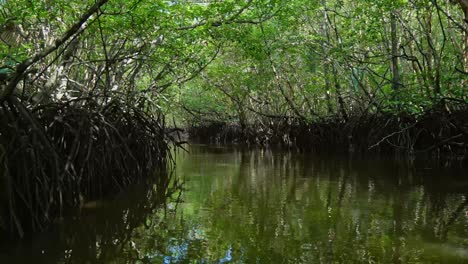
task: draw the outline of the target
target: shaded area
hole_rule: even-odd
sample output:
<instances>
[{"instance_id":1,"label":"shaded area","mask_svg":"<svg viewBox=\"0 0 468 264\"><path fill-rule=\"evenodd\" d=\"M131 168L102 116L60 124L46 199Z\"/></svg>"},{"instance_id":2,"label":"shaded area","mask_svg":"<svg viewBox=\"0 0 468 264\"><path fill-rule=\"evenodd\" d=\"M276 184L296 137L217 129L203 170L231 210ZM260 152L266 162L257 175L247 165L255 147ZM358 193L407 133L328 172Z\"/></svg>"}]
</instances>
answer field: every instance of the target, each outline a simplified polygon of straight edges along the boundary
<instances>
[{"instance_id":1,"label":"shaded area","mask_svg":"<svg viewBox=\"0 0 468 264\"><path fill-rule=\"evenodd\" d=\"M150 114L117 98L104 103L92 98L83 98L62 103L50 103L34 107L13 98L0 105L0 189L2 194L0 198L0 231L12 237L21 237L25 234L46 229L55 218L62 216L69 210L79 207L85 201L114 195L122 191L124 187L141 181L159 171L165 171L169 156L163 117L161 113Z\"/></svg>"},{"instance_id":2,"label":"shaded area","mask_svg":"<svg viewBox=\"0 0 468 264\"><path fill-rule=\"evenodd\" d=\"M419 116L404 113L398 114L386 113L366 114L351 116L345 121L336 116L311 122L303 122L285 117L274 121L242 126L225 122L208 123L204 125L192 126L188 128L188 133L193 140L203 143L243 143L259 145L279 145L309 151L333 153L383 153L388 154L401 153L410 155L419 154L429 155L435 158L449 158L468 159L468 104L458 103L446 108L431 109Z\"/></svg>"},{"instance_id":3,"label":"shaded area","mask_svg":"<svg viewBox=\"0 0 468 264\"><path fill-rule=\"evenodd\" d=\"M141 254L137 244L143 238L139 236L141 231L151 232L151 227L165 228L162 223L163 215L172 211L165 206L167 202L177 202L178 193L181 189L181 185L174 175L165 175L142 184L133 185L114 199L92 201L85 204L71 216L57 220L51 229L31 237L12 243L3 242L0 246L0 261L7 263L138 263L145 263L147 257ZM148 246L153 242L147 240ZM162 217L153 217L157 215Z\"/></svg>"}]
</instances>

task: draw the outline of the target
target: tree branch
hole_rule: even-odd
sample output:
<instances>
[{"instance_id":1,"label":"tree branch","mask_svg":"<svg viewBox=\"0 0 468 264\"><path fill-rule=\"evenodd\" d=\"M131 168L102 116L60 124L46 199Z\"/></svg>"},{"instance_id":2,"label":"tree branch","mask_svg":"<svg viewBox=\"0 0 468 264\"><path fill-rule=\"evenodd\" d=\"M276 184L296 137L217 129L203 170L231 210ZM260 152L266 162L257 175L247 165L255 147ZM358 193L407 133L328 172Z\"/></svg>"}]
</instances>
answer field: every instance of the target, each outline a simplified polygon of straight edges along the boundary
<instances>
[{"instance_id":1,"label":"tree branch","mask_svg":"<svg viewBox=\"0 0 468 264\"><path fill-rule=\"evenodd\" d=\"M14 90L18 84L24 76L27 70L30 66L46 57L50 54L55 51L77 33L86 21L104 5L109 1L107 0L99 0L89 9L81 16L77 23L76 23L69 29L65 33L62 37L56 40L53 45L38 53L32 57L18 64L15 71L11 77L8 84L3 92L0 97L0 103L13 94Z\"/></svg>"}]
</instances>

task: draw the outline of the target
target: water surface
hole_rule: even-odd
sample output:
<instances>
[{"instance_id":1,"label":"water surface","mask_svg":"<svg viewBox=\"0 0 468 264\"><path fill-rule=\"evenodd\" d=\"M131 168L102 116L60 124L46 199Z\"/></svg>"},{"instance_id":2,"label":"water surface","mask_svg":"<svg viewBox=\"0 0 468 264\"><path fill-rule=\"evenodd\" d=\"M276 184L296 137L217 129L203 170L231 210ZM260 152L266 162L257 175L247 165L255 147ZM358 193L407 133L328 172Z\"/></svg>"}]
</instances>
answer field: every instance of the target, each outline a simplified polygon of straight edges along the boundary
<instances>
[{"instance_id":1,"label":"water surface","mask_svg":"<svg viewBox=\"0 0 468 264\"><path fill-rule=\"evenodd\" d=\"M184 190L175 190L170 200L162 196L153 208L146 202L154 197L138 188L113 201L103 201L95 208L83 210L84 215L58 223L53 230L22 242L0 247L0 257L13 263L263 263L468 263L468 177L461 168L440 166L432 162L419 161L415 163L373 158L328 157L275 150L247 150L235 147L192 145L189 154L179 153L177 159L176 176L185 181Z\"/></svg>"}]
</instances>

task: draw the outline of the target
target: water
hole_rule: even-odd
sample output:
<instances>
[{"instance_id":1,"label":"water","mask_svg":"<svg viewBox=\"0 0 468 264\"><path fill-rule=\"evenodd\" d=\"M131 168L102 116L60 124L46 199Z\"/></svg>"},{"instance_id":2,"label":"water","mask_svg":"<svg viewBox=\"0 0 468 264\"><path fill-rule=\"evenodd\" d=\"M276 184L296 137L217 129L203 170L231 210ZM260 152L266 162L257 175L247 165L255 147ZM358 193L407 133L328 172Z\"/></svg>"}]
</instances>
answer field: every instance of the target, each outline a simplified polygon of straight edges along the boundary
<instances>
[{"instance_id":1,"label":"water","mask_svg":"<svg viewBox=\"0 0 468 264\"><path fill-rule=\"evenodd\" d=\"M195 145L190 148L190 154L178 154L177 176L185 181L184 190L174 189L170 199L138 186L115 200L101 202L82 209L81 215L59 221L51 231L17 243L3 244L0 249L0 263L468 263L468 175L460 168L438 166L422 161L411 164L406 161L328 157L272 150L242 150L238 148Z\"/></svg>"}]
</instances>

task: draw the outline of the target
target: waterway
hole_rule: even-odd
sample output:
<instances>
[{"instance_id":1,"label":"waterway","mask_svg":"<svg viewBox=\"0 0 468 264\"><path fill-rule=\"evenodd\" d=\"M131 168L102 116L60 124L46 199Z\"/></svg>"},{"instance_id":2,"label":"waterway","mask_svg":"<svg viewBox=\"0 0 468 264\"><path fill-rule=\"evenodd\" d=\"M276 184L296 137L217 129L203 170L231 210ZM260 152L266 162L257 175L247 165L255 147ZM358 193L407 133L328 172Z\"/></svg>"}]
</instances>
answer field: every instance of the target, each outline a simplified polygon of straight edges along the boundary
<instances>
[{"instance_id":1,"label":"waterway","mask_svg":"<svg viewBox=\"0 0 468 264\"><path fill-rule=\"evenodd\" d=\"M175 187L135 186L113 199L86 203L76 215L58 219L52 230L15 242L0 244L0 263L468 263L468 173L455 163L451 165L433 161L370 157L343 157L314 155L282 150L250 149L233 146L191 145L187 154L180 150L176 156L177 164L173 174L184 185Z\"/></svg>"}]
</instances>

